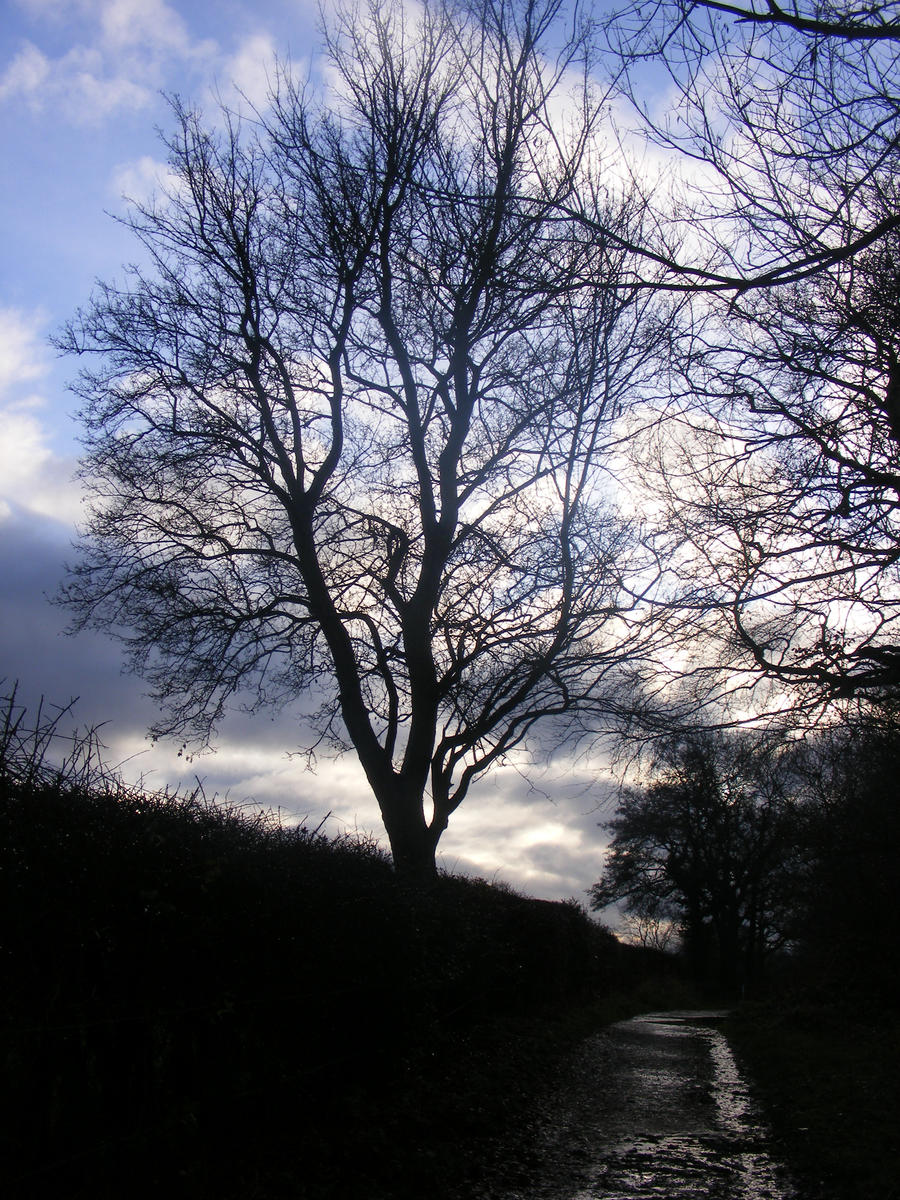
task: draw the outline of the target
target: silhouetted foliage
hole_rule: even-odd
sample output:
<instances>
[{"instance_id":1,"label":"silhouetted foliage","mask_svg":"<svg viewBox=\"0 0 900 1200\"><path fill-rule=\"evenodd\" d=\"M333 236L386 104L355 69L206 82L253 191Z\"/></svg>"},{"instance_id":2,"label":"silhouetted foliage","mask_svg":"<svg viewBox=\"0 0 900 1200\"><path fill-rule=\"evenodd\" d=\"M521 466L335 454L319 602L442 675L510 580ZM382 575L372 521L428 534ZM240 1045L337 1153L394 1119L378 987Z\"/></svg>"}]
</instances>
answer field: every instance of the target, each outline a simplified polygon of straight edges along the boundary
<instances>
[{"instance_id":1,"label":"silhouetted foliage","mask_svg":"<svg viewBox=\"0 0 900 1200\"><path fill-rule=\"evenodd\" d=\"M796 815L789 790L790 776L769 748L746 735L711 734L674 739L658 756L654 781L644 789L627 791L608 827L613 833L602 878L591 889L591 907L598 910L617 902L639 917L672 923L680 933L695 979L730 996L757 983L767 958L786 943L792 923L792 874L798 859Z\"/></svg>"},{"instance_id":2,"label":"silhouetted foliage","mask_svg":"<svg viewBox=\"0 0 900 1200\"><path fill-rule=\"evenodd\" d=\"M613 937L575 907L532 900L486 883L441 876L430 890L409 892L399 883L386 855L368 841L327 838L261 814L218 806L201 795L143 794L103 770L90 735L75 740L91 757L70 756L68 768L55 767L44 752L61 744L50 708L38 729L9 702L0 753L0 929L4 982L0 1002L4 1119L0 1139L4 1194L17 1197L238 1196L344 1197L354 1188L369 1196L413 1196L461 1185L471 1164L454 1140L484 1138L523 1081L511 1078L541 1060L537 1049L516 1048L517 1029L538 1013L558 1013L633 979L635 967ZM429 1179L437 1161L446 1180Z\"/></svg>"},{"instance_id":3,"label":"silhouetted foliage","mask_svg":"<svg viewBox=\"0 0 900 1200\"><path fill-rule=\"evenodd\" d=\"M896 930L897 915L900 911L900 806L897 802L897 782L900 769L900 735L893 707L822 732L805 750L804 841L809 853L806 868L796 881L795 957L800 980L819 1002L844 1004L859 1011L896 1009L900 995L900 953Z\"/></svg>"},{"instance_id":4,"label":"silhouetted foliage","mask_svg":"<svg viewBox=\"0 0 900 1200\"><path fill-rule=\"evenodd\" d=\"M896 1071L900 1044L900 943L897 936L897 916L900 911L900 807L897 802L900 741L895 704L856 714L855 720L824 726L794 749L803 858L792 880L792 952L775 977L771 997L740 1013L731 1028L737 1049L750 1071L801 1194L855 1200L861 1196L891 1195L900 1165L900 1077Z\"/></svg>"}]
</instances>

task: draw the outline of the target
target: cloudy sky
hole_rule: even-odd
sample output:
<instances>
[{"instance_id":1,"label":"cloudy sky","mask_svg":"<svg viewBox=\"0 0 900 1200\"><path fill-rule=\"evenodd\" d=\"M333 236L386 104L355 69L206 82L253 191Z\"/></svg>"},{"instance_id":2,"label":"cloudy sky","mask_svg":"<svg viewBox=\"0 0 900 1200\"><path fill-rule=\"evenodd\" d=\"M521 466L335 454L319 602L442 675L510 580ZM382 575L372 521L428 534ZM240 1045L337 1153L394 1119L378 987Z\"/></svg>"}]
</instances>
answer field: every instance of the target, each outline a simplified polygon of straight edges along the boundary
<instances>
[{"instance_id":1,"label":"cloudy sky","mask_svg":"<svg viewBox=\"0 0 900 1200\"><path fill-rule=\"evenodd\" d=\"M18 679L21 699L33 707L40 695L59 704L80 696L75 714L81 726L102 723L108 758L129 780L142 776L152 788L202 778L206 789L238 802L254 801L316 824L331 811L330 828L381 832L378 812L354 759L320 760L314 775L285 753L303 745L295 714L237 715L222 728L216 753L186 762L174 745L150 746L144 732L155 716L140 680L122 674L119 646L98 635L65 636L66 615L48 602L62 578L80 508L74 473L79 448L74 399L66 390L76 365L58 358L47 340L88 298L94 279L112 279L135 252L128 236L114 219L126 195L147 195L164 157L156 131L170 125L165 92L211 106L214 93L233 102L239 91L256 103L265 102L267 70L277 54L301 63L315 53L318 15L315 0L171 0L2 0L0 30L0 149L4 165L0 199L0 633L0 695ZM505 880L531 894L548 898L580 897L599 874L603 839L597 823L610 813L610 788L598 763L561 755L548 765L495 771L474 788L440 844L446 868Z\"/></svg>"}]
</instances>

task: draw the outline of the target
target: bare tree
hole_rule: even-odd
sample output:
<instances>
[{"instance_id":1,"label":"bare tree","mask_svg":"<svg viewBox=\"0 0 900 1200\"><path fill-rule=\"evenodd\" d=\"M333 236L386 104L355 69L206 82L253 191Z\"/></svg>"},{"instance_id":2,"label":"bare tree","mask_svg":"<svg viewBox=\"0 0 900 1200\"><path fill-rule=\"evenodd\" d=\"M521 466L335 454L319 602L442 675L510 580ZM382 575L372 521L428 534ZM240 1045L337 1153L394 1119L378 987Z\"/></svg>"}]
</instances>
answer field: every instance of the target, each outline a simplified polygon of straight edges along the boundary
<instances>
[{"instance_id":1,"label":"bare tree","mask_svg":"<svg viewBox=\"0 0 900 1200\"><path fill-rule=\"evenodd\" d=\"M677 939L677 931L672 921L658 916L647 916L636 913L628 913L622 919L622 932L626 941L630 944L662 953L674 951Z\"/></svg>"},{"instance_id":2,"label":"bare tree","mask_svg":"<svg viewBox=\"0 0 900 1200\"><path fill-rule=\"evenodd\" d=\"M815 3L804 6L794 2L788 7L779 6L774 0L767 0L763 5L726 3L721 0L693 0L690 7L726 14L736 19L738 23L756 27L785 28L821 39L836 39L842 42L900 41L900 13L896 4L889 3L871 4L862 9L854 9L841 4ZM682 4L682 12L689 7Z\"/></svg>"},{"instance_id":3,"label":"bare tree","mask_svg":"<svg viewBox=\"0 0 900 1200\"><path fill-rule=\"evenodd\" d=\"M694 609L707 613L706 632L719 637L721 660L799 687L811 699L894 694L900 684L900 419L900 341L897 318L900 277L900 246L894 237L807 282L741 300L724 319L695 324L684 362L684 409L657 440L655 476L646 480L694 553L684 555L694 582L687 588Z\"/></svg>"},{"instance_id":4,"label":"bare tree","mask_svg":"<svg viewBox=\"0 0 900 1200\"><path fill-rule=\"evenodd\" d=\"M775 707L853 696L878 697L900 686L900 640L897 635L900 472L897 312L900 211L895 183L900 116L900 31L895 4L858 10L831 4L756 5L705 0L663 0L622 10L606 24L623 94L632 102L646 136L682 168L684 185L654 210L656 237L643 245L644 256L657 265L656 285L690 293L660 407L668 417L635 446L644 487L669 530L682 578L680 621L690 611L707 661L696 670L731 686L761 678L790 686L766 700ZM641 95L641 71L648 62L667 71L672 105L661 114Z\"/></svg>"},{"instance_id":5,"label":"bare tree","mask_svg":"<svg viewBox=\"0 0 900 1200\"><path fill-rule=\"evenodd\" d=\"M250 132L231 120L220 135L205 131L198 116L177 104L178 132L169 144L174 184L159 201L134 208L128 222L152 265L130 270L124 286L103 285L62 341L67 349L100 359L81 379L92 514L65 597L84 622L118 633L167 710L159 731L208 739L233 693L250 688L259 703L311 698L318 735L355 750L380 806L397 868L412 877L433 874L437 842L476 777L530 739L538 722L555 721L554 735L627 706L628 675L639 670L647 602L659 569L611 503L609 478L618 416L650 369L662 326L644 319L650 300L626 283L625 253L559 214L583 186L607 206L597 221L636 235L642 210L627 197L608 199L597 179L596 112L585 79L586 37L575 12L566 31L562 0L489 0L467 9L438 0L413 18L393 3L343 13L328 35L333 90L325 103L282 71L271 107Z\"/></svg>"},{"instance_id":6,"label":"bare tree","mask_svg":"<svg viewBox=\"0 0 900 1200\"><path fill-rule=\"evenodd\" d=\"M673 172L683 171L688 184L673 209L658 215L658 237L631 247L660 267L666 288L732 294L799 281L855 256L898 228L900 217L894 208L871 203L893 171L900 106L900 10L892 2L855 10L839 4L732 4L715 0L657 0L627 5L607 18L605 30L618 90L638 117L641 133L670 156ZM664 72L668 85L666 109L658 108L658 71ZM646 87L648 63L657 75L654 88Z\"/></svg>"}]
</instances>

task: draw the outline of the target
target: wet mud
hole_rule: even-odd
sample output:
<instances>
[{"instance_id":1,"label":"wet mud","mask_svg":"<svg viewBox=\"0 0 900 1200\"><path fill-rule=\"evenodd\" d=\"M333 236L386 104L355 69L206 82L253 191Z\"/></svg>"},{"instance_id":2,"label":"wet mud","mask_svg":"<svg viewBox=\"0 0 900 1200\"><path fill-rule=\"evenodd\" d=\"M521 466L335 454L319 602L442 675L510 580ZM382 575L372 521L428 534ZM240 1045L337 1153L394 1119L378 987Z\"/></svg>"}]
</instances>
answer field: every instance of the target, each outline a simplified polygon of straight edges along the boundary
<instances>
[{"instance_id":1,"label":"wet mud","mask_svg":"<svg viewBox=\"0 0 900 1200\"><path fill-rule=\"evenodd\" d=\"M585 1041L562 1088L549 1102L535 1154L533 1175L501 1195L503 1200L791 1200L796 1194L783 1168L770 1154L770 1136L721 1029L721 1012L655 1013L620 1023Z\"/></svg>"}]
</instances>

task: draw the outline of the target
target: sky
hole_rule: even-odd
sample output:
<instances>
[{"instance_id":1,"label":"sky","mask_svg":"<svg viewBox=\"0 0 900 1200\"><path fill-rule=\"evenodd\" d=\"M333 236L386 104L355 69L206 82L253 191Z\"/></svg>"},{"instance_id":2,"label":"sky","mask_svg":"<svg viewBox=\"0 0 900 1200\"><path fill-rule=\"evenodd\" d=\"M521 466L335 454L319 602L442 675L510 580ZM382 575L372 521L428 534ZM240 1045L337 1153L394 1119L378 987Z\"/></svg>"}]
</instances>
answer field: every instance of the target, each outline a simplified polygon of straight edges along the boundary
<instances>
[{"instance_id":1,"label":"sky","mask_svg":"<svg viewBox=\"0 0 900 1200\"><path fill-rule=\"evenodd\" d=\"M0 676L0 696L18 680L18 698L33 710L40 697L59 705L79 697L73 716L80 727L100 725L108 763L152 789L202 782L208 796L279 809L284 817L334 832L355 831L383 836L377 807L353 755L318 760L314 774L288 752L302 749L304 732L295 713L234 714L221 727L214 753L187 760L176 744L150 745L145 732L157 714L140 679L123 673L121 647L100 634L66 635L67 614L49 602L63 578L79 516L77 401L68 389L78 366L59 356L48 340L89 298L95 279L112 280L136 252L130 236L114 219L124 211L123 195L146 197L165 162L158 131L172 127L165 95L174 93L211 110L216 96L237 104L239 92L258 105L265 102L268 70L277 55L302 66L317 50L318 5L312 0L220 0L216 3L155 0L0 0L0 152L4 166L0 191ZM542 899L581 899L600 873L605 838L599 824L613 812L613 788L602 759L578 757L562 748L550 762L496 768L475 785L442 839L438 861L445 869L500 880Z\"/></svg>"}]
</instances>

